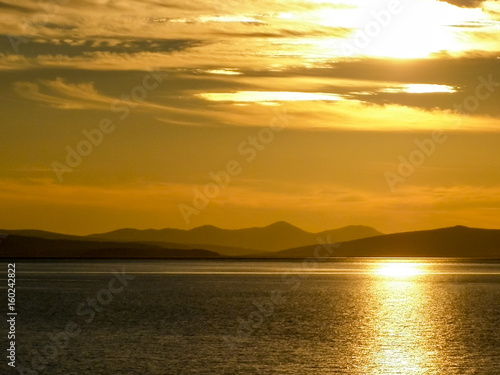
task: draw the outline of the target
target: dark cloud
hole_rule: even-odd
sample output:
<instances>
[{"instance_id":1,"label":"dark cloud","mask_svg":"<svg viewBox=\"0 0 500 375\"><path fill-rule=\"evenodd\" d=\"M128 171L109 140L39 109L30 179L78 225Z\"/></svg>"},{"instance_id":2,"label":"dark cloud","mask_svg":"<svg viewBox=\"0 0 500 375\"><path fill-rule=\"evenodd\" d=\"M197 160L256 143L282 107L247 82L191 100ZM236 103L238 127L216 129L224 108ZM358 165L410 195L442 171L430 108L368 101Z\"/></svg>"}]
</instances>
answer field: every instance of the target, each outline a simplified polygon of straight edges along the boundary
<instances>
[{"instance_id":1,"label":"dark cloud","mask_svg":"<svg viewBox=\"0 0 500 375\"><path fill-rule=\"evenodd\" d=\"M167 53L184 50L202 44L200 40L186 39L118 39L107 38L93 39L76 39L72 40L68 39L60 40L36 38L29 39L25 38L26 43L21 44L22 55L29 57L34 57L42 55L56 55L73 57L78 56L82 56L88 53L102 52L117 53L126 53L130 54L144 52L163 52ZM7 52L14 52L7 35L0 35L0 51Z\"/></svg>"},{"instance_id":2,"label":"dark cloud","mask_svg":"<svg viewBox=\"0 0 500 375\"><path fill-rule=\"evenodd\" d=\"M440 0L438 1L446 2L459 7L468 8L476 8L480 7L483 0Z\"/></svg>"},{"instance_id":3,"label":"dark cloud","mask_svg":"<svg viewBox=\"0 0 500 375\"><path fill-rule=\"evenodd\" d=\"M0 9L6 11L13 11L22 12L24 13L29 12L29 8L26 8L18 5L10 4L0 1Z\"/></svg>"},{"instance_id":4,"label":"dark cloud","mask_svg":"<svg viewBox=\"0 0 500 375\"><path fill-rule=\"evenodd\" d=\"M430 59L419 59L403 61L399 60L371 59L352 61L341 61L331 64L329 68L306 68L302 67L292 68L280 71L240 71L248 82L248 77L272 78L281 78L314 77L319 79L324 78L326 83L322 86L315 85L314 91L341 95L369 103L380 105L395 104L427 110L439 109L446 110L453 110L455 104L462 104L468 96L475 96L477 87L485 80L493 82L493 91L488 100L482 101L480 106L475 113L485 115L500 117L500 90L496 89L497 85L500 81L500 77L497 73L500 68L500 61L495 54L472 54L459 58L446 57ZM457 91L452 93L434 93L416 94L401 92L383 92L382 88L406 84L433 84L451 86ZM357 82L355 87L335 83L336 79ZM363 82L371 82L371 85L363 86ZM381 87L374 87L378 82ZM265 86L262 90L269 89ZM238 76L233 79L238 80Z\"/></svg>"},{"instance_id":5,"label":"dark cloud","mask_svg":"<svg viewBox=\"0 0 500 375\"><path fill-rule=\"evenodd\" d=\"M315 30L309 30L305 31L288 29L277 29L273 31L267 32L236 32L226 31L222 33L218 33L220 35L238 37L245 37L268 38L283 38L316 37L326 36L332 38L344 38L348 36L353 33L353 29L339 27L335 28L331 27L323 29Z\"/></svg>"}]
</instances>

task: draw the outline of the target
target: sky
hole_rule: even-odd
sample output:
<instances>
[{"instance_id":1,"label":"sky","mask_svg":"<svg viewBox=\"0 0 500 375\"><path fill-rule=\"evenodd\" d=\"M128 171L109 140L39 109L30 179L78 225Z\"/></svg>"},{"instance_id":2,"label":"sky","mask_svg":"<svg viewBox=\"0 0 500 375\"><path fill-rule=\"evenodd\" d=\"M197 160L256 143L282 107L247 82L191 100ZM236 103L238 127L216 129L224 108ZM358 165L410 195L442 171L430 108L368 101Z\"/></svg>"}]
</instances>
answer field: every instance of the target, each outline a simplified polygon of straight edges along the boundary
<instances>
[{"instance_id":1,"label":"sky","mask_svg":"<svg viewBox=\"0 0 500 375\"><path fill-rule=\"evenodd\" d=\"M0 150L0 229L39 229L74 234L88 234L122 228L191 228L208 224L226 228L261 226L284 220L311 232L351 225L368 225L386 233L461 225L500 229L500 1L449 0L230 0L220 1L194 0L187 2L152 0L131 1L81 0L29 1L0 0Z\"/></svg>"}]
</instances>

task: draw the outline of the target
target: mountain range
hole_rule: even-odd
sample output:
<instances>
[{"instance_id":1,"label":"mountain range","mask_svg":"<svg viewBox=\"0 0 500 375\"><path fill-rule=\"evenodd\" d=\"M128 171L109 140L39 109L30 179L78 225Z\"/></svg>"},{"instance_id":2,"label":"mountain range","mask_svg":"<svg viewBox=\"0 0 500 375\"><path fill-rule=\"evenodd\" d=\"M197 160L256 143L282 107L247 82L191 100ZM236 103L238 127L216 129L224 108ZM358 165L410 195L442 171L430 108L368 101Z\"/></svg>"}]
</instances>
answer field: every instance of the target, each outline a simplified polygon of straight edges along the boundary
<instances>
[{"instance_id":1,"label":"mountain range","mask_svg":"<svg viewBox=\"0 0 500 375\"><path fill-rule=\"evenodd\" d=\"M315 233L308 232L285 222L278 222L267 226L233 230L222 229L212 226L203 226L189 230L169 229L154 230L122 229L110 232L83 236L75 236L36 230L0 230L4 237L0 239L0 258L205 258L228 257L267 258L302 258L324 256L341 257L455 257L500 258L500 230L472 228L460 226L431 230L386 234L366 226L351 226Z\"/></svg>"},{"instance_id":2,"label":"mountain range","mask_svg":"<svg viewBox=\"0 0 500 375\"><path fill-rule=\"evenodd\" d=\"M231 230L223 229L208 225L195 228L190 230L169 229L154 230L122 229L106 233L90 235L90 238L123 242L162 242L186 244L203 247L207 244L226 247L243 249L246 254L253 252L268 252L288 249L292 247L305 246L316 243L318 237L330 238L332 242L340 242L379 235L382 233L370 227L364 226L347 226L342 228L315 233L305 231L286 222L281 221L268 226Z\"/></svg>"}]
</instances>

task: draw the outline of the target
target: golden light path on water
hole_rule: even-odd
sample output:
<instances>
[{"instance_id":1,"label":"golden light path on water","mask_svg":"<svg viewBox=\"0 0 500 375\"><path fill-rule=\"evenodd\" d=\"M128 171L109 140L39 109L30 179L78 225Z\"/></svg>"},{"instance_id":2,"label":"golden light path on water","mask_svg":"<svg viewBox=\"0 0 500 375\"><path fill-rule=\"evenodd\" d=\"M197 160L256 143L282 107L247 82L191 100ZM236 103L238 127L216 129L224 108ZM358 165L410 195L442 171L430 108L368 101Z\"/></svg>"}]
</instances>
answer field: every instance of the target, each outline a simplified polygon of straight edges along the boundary
<instances>
[{"instance_id":1,"label":"golden light path on water","mask_svg":"<svg viewBox=\"0 0 500 375\"><path fill-rule=\"evenodd\" d=\"M373 311L371 332L372 336L373 348L371 357L362 373L387 374L423 374L434 368L432 345L428 335L429 321L426 313L428 302L426 284L422 282L422 278L425 274L425 264L408 261L384 261L374 266L373 271L375 277L372 286L373 300L376 306Z\"/></svg>"},{"instance_id":2,"label":"golden light path on water","mask_svg":"<svg viewBox=\"0 0 500 375\"><path fill-rule=\"evenodd\" d=\"M387 262L374 271L378 275L384 276L392 278L403 279L410 278L413 276L424 274L426 272L422 269L422 265L414 263L410 263L396 262L398 263Z\"/></svg>"}]
</instances>

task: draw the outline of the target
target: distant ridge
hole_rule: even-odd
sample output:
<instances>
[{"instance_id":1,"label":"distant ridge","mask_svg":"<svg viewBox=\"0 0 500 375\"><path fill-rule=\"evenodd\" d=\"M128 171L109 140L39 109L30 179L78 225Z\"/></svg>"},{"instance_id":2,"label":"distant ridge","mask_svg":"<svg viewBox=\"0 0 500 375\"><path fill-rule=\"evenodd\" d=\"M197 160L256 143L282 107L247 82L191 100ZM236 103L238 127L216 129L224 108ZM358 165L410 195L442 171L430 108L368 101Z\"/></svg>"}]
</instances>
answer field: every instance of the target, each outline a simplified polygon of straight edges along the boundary
<instances>
[{"instance_id":1,"label":"distant ridge","mask_svg":"<svg viewBox=\"0 0 500 375\"><path fill-rule=\"evenodd\" d=\"M167 242L188 245L201 245L207 244L235 248L242 248L260 252L269 252L286 249L293 247L312 245L317 243L318 235L325 239L329 237L332 242L346 241L383 234L372 228L365 226L350 226L318 233L310 233L284 221L280 221L264 227L258 227L230 230L207 225L188 230L174 229L149 229L145 230L131 229L121 229L110 232L87 236L94 239L128 242Z\"/></svg>"},{"instance_id":2,"label":"distant ridge","mask_svg":"<svg viewBox=\"0 0 500 375\"><path fill-rule=\"evenodd\" d=\"M95 240L86 236L82 236L62 234L53 232L31 229L9 230L4 230L0 229L0 233L12 235L16 235L26 237L40 238L44 239L61 240L72 240L85 241L89 240L90 241Z\"/></svg>"},{"instance_id":3,"label":"distant ridge","mask_svg":"<svg viewBox=\"0 0 500 375\"><path fill-rule=\"evenodd\" d=\"M0 242L0 258L76 258L107 259L150 258L208 258L221 257L218 253L203 249L169 249L159 246L137 243L126 243L102 241L89 241L59 240L9 235Z\"/></svg>"},{"instance_id":4,"label":"distant ridge","mask_svg":"<svg viewBox=\"0 0 500 375\"><path fill-rule=\"evenodd\" d=\"M339 243L338 247L334 248L331 255L335 257L467 257L500 259L500 230L490 229L471 228L463 226L456 226L440 229L399 233L384 235ZM276 252L269 256L283 258L301 258L314 257L315 246L305 246Z\"/></svg>"},{"instance_id":5,"label":"distant ridge","mask_svg":"<svg viewBox=\"0 0 500 375\"><path fill-rule=\"evenodd\" d=\"M430 230L381 235L348 241L339 241L338 246L330 247L332 257L455 257L500 259L500 230L473 228L457 226L453 227ZM200 246L160 242L140 242L124 241L72 239L51 239L23 236L13 234L2 237L0 244L0 258L97 258L120 259L134 258L155 259L180 258L206 258L231 257L231 254L224 254L209 250ZM295 247L285 250L273 252L248 253L248 249L237 249L247 253L235 256L253 258L309 258L317 256L315 250L321 245L318 237L324 242L335 242L328 235L330 231L313 234L317 241L314 245ZM265 229L264 234L275 233L277 227L285 228L289 232L289 225L278 224L272 226L270 232L268 227L231 231L238 233ZM216 231L223 233L228 231L218 228L202 227L195 230L204 234ZM231 253L234 248L228 247L219 247L225 251ZM336 231L345 231L349 234L349 229L342 228ZM321 256L328 255L322 247ZM306 232L296 228L295 233ZM37 231L31 234L41 235Z\"/></svg>"}]
</instances>

